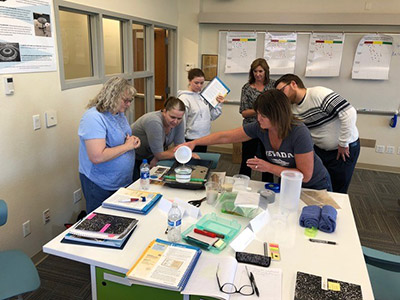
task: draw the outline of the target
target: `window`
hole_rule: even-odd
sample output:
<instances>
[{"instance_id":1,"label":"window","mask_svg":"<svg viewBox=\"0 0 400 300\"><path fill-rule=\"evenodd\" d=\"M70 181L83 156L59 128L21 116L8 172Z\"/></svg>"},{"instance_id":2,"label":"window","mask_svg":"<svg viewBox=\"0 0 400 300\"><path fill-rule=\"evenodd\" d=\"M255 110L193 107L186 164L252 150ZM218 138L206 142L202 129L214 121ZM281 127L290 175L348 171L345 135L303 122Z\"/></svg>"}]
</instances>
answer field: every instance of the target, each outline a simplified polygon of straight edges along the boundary
<instances>
[{"instance_id":1,"label":"window","mask_svg":"<svg viewBox=\"0 0 400 300\"><path fill-rule=\"evenodd\" d=\"M63 51L62 56L63 56L64 76L66 80L93 76L90 30L90 15L85 14L60 10L59 15L61 33L62 47Z\"/></svg>"},{"instance_id":2,"label":"window","mask_svg":"<svg viewBox=\"0 0 400 300\"><path fill-rule=\"evenodd\" d=\"M123 67L122 36L122 26L121 21L107 18L103 18L103 34L104 56L104 60L105 74L108 75L118 74L124 72Z\"/></svg>"},{"instance_id":3,"label":"window","mask_svg":"<svg viewBox=\"0 0 400 300\"><path fill-rule=\"evenodd\" d=\"M146 70L145 43L146 42L145 37L145 26L143 25L136 24L132 24L132 30L133 50L134 66L133 71L144 71Z\"/></svg>"},{"instance_id":4,"label":"window","mask_svg":"<svg viewBox=\"0 0 400 300\"><path fill-rule=\"evenodd\" d=\"M177 43L175 27L129 16L129 15L104 10L62 0L54 0L55 20L61 32L57 32L58 54L60 66L60 79L62 90L66 89L104 83L112 76L119 75L131 81L138 92L134 103L127 113L128 121L132 123L144 113L162 108L163 101L170 93L170 86L173 86L172 94L176 93L176 47ZM174 38L172 43L170 39L171 33Z\"/></svg>"}]
</instances>

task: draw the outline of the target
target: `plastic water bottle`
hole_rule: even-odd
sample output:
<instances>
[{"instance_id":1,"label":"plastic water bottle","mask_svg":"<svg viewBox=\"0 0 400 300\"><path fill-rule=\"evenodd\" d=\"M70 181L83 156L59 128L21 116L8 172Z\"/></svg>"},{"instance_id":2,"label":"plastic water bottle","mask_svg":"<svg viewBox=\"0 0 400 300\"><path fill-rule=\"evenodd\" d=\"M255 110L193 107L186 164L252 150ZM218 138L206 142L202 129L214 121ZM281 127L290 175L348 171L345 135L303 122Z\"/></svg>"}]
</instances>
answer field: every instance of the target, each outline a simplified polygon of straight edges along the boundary
<instances>
[{"instance_id":1,"label":"plastic water bottle","mask_svg":"<svg viewBox=\"0 0 400 300\"><path fill-rule=\"evenodd\" d=\"M147 159L143 159L143 161L141 165L140 166L140 185L142 190L148 190L150 186L150 167L147 161Z\"/></svg>"},{"instance_id":2,"label":"plastic water bottle","mask_svg":"<svg viewBox=\"0 0 400 300\"><path fill-rule=\"evenodd\" d=\"M168 240L172 242L179 242L181 239L181 221L182 217L180 209L178 207L177 203L173 202L171 208L168 213Z\"/></svg>"}]
</instances>

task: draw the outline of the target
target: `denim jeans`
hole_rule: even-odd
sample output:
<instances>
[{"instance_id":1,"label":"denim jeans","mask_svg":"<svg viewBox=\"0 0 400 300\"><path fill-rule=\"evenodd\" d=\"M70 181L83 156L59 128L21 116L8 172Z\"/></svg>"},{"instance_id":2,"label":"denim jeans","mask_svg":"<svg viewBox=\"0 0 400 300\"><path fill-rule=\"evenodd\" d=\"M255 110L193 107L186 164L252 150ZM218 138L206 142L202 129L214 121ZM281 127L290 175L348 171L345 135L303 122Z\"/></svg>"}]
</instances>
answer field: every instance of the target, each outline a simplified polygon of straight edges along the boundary
<instances>
[{"instance_id":1,"label":"denim jeans","mask_svg":"<svg viewBox=\"0 0 400 300\"><path fill-rule=\"evenodd\" d=\"M103 201L112 195L116 191L111 191L105 190L100 187L93 182L91 180L81 173L79 173L79 175L81 183L83 193L86 200L86 209L87 213L91 212L101 205Z\"/></svg>"}]
</instances>

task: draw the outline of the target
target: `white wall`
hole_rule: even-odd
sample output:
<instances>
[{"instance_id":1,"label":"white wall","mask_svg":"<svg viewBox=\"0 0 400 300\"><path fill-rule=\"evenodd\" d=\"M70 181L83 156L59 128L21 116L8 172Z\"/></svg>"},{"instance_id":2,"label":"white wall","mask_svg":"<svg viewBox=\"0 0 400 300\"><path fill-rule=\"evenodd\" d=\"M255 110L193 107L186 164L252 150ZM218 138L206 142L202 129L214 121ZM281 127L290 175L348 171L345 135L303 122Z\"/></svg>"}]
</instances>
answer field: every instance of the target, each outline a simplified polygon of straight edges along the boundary
<instances>
[{"instance_id":1,"label":"white wall","mask_svg":"<svg viewBox=\"0 0 400 300\"><path fill-rule=\"evenodd\" d=\"M0 83L0 198L7 201L9 209L9 220L5 226L0 227L0 250L17 248L25 251L28 255L32 256L41 250L42 245L64 230L64 223L75 221L77 215L85 206L84 200L73 206L72 192L81 187L78 176L78 140L77 131L82 114L89 99L99 91L100 85L61 91L58 72L14 74L15 95L4 97L4 86ZM90 6L110 10L177 26L178 18L178 1L150 0L146 1L134 0L107 1L103 0L88 0L86 1L71 1ZM45 128L44 112L49 109L56 109L58 116L58 125L49 129ZM31 235L22 238L22 224L27 220L31 220ZM33 131L32 118L34 114L40 114L42 129ZM52 221L45 226L42 222L42 211L48 208L50 209Z\"/></svg>"},{"instance_id":2,"label":"white wall","mask_svg":"<svg viewBox=\"0 0 400 300\"><path fill-rule=\"evenodd\" d=\"M292 19L295 14L308 13L312 12L318 15L326 13L338 13L338 15L351 13L372 14L392 14L400 12L400 1L328 1L310 0L290 1L282 2L276 5L276 1L266 0L267 1L257 0L250 1L240 0L223 1L213 0L203 0L201 4L201 14L208 14L215 15L214 19L218 19L218 15L225 16L224 20L229 16L235 16L242 15L241 22L247 18L248 24L235 25L235 19L230 25L222 24L200 24L199 56L204 53L211 54L218 54L218 29L257 29L263 25L249 25L252 21L251 14L282 14L282 23ZM389 125L390 116L363 115L359 114L357 124L361 138L375 139L378 145L395 146L395 154L377 154L374 149L363 147L359 158L359 163L400 168L400 156L396 153L400 145L400 126L392 130ZM224 105L222 116L213 123L212 128L213 132L241 126L242 119L238 111L238 105ZM391 84L398 91L387 91L381 89L381 99L367 99L371 102L390 101L398 104L400 99L393 99L387 95L399 94L400 90L396 84ZM231 86L232 92L227 98L237 100L240 96L240 88L246 82L245 78L242 84ZM365 2L371 2L371 10L365 11ZM391 68L391 73L395 72L398 78L400 70ZM357 91L352 91L349 95L343 91L344 95L349 96L357 93ZM298 27L301 31L302 26L290 25L291 28ZM395 27L400 33L400 25ZM381 30L379 26L375 26L377 31ZM371 83L377 85L376 81ZM336 88L332 88L339 92Z\"/></svg>"}]
</instances>

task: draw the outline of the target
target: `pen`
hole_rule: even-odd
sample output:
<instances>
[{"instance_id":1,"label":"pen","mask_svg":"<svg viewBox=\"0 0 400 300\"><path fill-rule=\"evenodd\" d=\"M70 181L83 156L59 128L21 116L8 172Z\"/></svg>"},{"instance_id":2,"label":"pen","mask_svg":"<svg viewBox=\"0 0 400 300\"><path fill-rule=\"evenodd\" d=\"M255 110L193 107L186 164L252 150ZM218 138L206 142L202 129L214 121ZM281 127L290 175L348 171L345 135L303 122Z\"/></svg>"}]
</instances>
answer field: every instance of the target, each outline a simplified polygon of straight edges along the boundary
<instances>
[{"instance_id":1,"label":"pen","mask_svg":"<svg viewBox=\"0 0 400 300\"><path fill-rule=\"evenodd\" d=\"M255 291L257 296L258 298L259 296L259 291L255 281L255 278L252 272L250 272L250 276L253 282Z\"/></svg>"},{"instance_id":2,"label":"pen","mask_svg":"<svg viewBox=\"0 0 400 300\"><path fill-rule=\"evenodd\" d=\"M325 244L336 245L337 243L333 241L322 240L310 238L309 239L310 242L321 243Z\"/></svg>"},{"instance_id":3,"label":"pen","mask_svg":"<svg viewBox=\"0 0 400 300\"><path fill-rule=\"evenodd\" d=\"M120 199L119 202L124 203L134 202L140 200L137 198L131 198L129 199Z\"/></svg>"},{"instance_id":4,"label":"pen","mask_svg":"<svg viewBox=\"0 0 400 300\"><path fill-rule=\"evenodd\" d=\"M252 285L254 288L255 292L257 296L258 298L259 296L259 291L257 286L255 280L254 276L252 272L249 273L247 266L245 266L246 270L247 273L250 279L250 281Z\"/></svg>"},{"instance_id":5,"label":"pen","mask_svg":"<svg viewBox=\"0 0 400 300\"><path fill-rule=\"evenodd\" d=\"M264 242L263 246L264 244L264 256L268 256L268 243L266 242Z\"/></svg>"}]
</instances>

